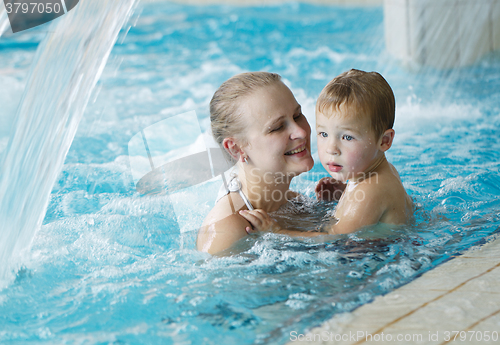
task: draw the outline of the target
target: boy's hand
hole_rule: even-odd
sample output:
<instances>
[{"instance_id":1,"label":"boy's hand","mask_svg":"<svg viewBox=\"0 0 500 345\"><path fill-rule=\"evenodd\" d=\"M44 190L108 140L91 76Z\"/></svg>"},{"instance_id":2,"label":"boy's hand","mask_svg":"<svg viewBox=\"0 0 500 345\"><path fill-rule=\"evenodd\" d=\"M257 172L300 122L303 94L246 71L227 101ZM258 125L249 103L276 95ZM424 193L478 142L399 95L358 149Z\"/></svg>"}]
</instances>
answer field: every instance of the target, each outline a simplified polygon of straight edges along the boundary
<instances>
[{"instance_id":1,"label":"boy's hand","mask_svg":"<svg viewBox=\"0 0 500 345\"><path fill-rule=\"evenodd\" d=\"M316 196L318 200L323 201L338 201L340 198L346 186L345 184L333 178L329 177L324 177L318 181L318 183L315 189Z\"/></svg>"},{"instance_id":2,"label":"boy's hand","mask_svg":"<svg viewBox=\"0 0 500 345\"><path fill-rule=\"evenodd\" d=\"M238 213L244 218L252 225L253 229L246 227L247 234L254 233L259 231L268 232L275 232L281 229L277 222L270 217L264 210L260 209L250 211L248 210L242 210Z\"/></svg>"}]
</instances>

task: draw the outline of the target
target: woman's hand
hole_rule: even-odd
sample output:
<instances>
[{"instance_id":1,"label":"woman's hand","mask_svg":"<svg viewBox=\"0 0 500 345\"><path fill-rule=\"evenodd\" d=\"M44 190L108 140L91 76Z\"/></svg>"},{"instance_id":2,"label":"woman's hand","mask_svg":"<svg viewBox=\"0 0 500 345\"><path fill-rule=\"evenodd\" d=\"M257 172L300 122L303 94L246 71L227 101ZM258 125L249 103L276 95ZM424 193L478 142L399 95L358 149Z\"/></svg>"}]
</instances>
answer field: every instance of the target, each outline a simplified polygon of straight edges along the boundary
<instances>
[{"instance_id":1,"label":"woman's hand","mask_svg":"<svg viewBox=\"0 0 500 345\"><path fill-rule=\"evenodd\" d=\"M270 217L264 210L260 209L250 211L248 210L242 210L238 213L244 218L252 225L253 229L249 227L244 228L248 234L249 234L261 231L264 232L276 232L281 229L277 222Z\"/></svg>"},{"instance_id":2,"label":"woman's hand","mask_svg":"<svg viewBox=\"0 0 500 345\"><path fill-rule=\"evenodd\" d=\"M318 183L315 189L316 196L318 200L323 201L338 201L342 195L344 190L346 186L345 184L333 178L329 177L324 177L318 181Z\"/></svg>"}]
</instances>

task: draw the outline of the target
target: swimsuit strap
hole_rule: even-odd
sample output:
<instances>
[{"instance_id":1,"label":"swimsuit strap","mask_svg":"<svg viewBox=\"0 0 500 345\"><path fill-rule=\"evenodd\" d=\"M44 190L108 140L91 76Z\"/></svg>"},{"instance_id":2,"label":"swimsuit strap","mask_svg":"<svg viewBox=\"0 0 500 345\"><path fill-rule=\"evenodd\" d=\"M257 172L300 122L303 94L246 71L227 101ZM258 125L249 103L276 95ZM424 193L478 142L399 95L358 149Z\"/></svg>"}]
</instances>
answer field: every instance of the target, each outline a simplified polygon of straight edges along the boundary
<instances>
[{"instance_id":1,"label":"swimsuit strap","mask_svg":"<svg viewBox=\"0 0 500 345\"><path fill-rule=\"evenodd\" d=\"M254 210L254 208L242 190L242 186L237 176L232 176L232 177L226 187L227 193L232 192L238 192L240 196L249 210Z\"/></svg>"},{"instance_id":2,"label":"swimsuit strap","mask_svg":"<svg viewBox=\"0 0 500 345\"><path fill-rule=\"evenodd\" d=\"M233 176L229 182L227 188L229 192L238 192L240 196L249 210L254 210L253 206L252 205L246 196L243 192L241 183L237 177L238 176Z\"/></svg>"}]
</instances>

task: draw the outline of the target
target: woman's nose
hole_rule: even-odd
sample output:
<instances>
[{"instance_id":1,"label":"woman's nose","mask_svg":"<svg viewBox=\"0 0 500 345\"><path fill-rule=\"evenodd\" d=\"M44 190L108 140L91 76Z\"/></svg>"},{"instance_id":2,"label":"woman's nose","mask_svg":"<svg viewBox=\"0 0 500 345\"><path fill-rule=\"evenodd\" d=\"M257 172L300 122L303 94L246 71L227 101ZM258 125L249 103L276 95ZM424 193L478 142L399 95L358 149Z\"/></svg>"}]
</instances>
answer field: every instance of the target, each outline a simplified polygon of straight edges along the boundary
<instances>
[{"instance_id":1,"label":"woman's nose","mask_svg":"<svg viewBox=\"0 0 500 345\"><path fill-rule=\"evenodd\" d=\"M308 124L306 124L307 127L305 128L298 123L294 122L292 126L290 137L291 140L298 139L303 139L310 135L310 128ZM309 128L309 132L308 130Z\"/></svg>"}]
</instances>

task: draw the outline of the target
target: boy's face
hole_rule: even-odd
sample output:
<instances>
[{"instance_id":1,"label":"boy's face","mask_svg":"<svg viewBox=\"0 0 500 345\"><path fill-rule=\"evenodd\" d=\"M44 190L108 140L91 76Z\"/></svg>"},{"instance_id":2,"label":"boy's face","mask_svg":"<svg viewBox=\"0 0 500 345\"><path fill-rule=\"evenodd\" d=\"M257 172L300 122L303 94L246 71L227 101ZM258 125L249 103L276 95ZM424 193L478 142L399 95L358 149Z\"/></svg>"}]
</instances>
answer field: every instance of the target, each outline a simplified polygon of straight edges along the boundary
<instances>
[{"instance_id":1,"label":"boy's face","mask_svg":"<svg viewBox=\"0 0 500 345\"><path fill-rule=\"evenodd\" d=\"M319 158L323 166L330 174L334 178L340 181L345 182L349 179L362 177L366 173L375 165L382 154L383 156L383 151L379 149L380 143L371 127L369 118L362 113L363 111L354 106L347 106L343 103L339 109L327 110L331 112L327 118L323 113L317 112L316 117L317 141Z\"/></svg>"}]
</instances>

